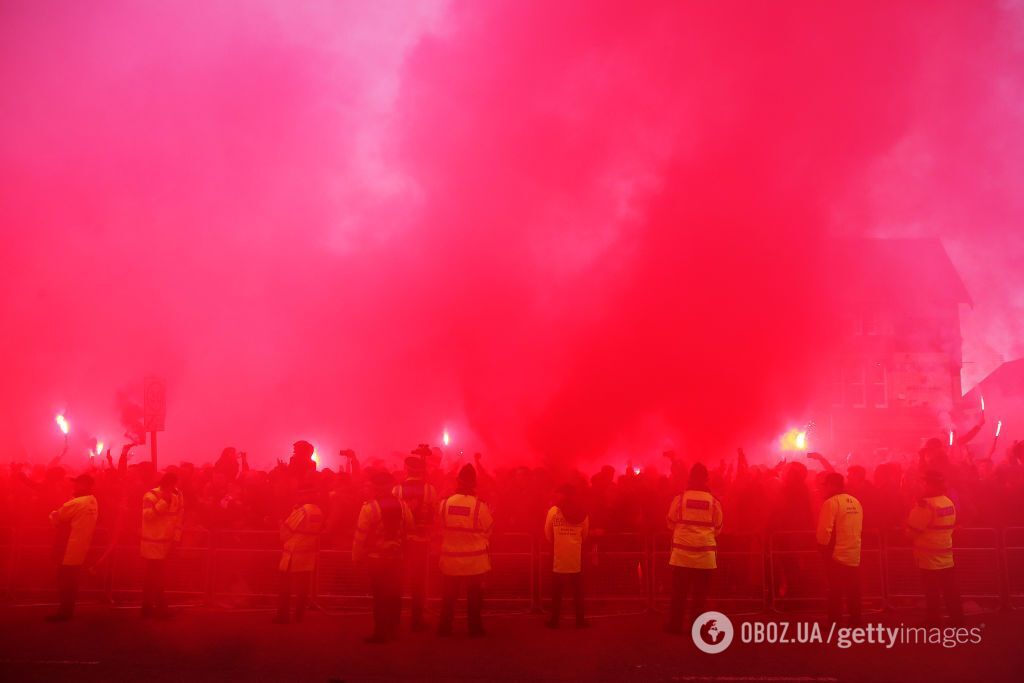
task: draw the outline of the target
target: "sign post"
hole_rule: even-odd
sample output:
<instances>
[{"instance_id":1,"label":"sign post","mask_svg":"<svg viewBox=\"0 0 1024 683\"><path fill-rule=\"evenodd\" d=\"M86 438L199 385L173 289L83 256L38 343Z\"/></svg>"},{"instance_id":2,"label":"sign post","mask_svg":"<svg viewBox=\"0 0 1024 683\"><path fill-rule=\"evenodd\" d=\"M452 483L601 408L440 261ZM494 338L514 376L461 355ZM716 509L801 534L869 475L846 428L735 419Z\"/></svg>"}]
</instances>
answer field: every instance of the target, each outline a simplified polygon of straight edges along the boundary
<instances>
[{"instance_id":1,"label":"sign post","mask_svg":"<svg viewBox=\"0 0 1024 683\"><path fill-rule=\"evenodd\" d=\"M147 376L144 380L144 430L151 434L151 460L154 470L158 470L157 437L157 432L164 430L166 413L166 384L163 378L155 376Z\"/></svg>"}]
</instances>

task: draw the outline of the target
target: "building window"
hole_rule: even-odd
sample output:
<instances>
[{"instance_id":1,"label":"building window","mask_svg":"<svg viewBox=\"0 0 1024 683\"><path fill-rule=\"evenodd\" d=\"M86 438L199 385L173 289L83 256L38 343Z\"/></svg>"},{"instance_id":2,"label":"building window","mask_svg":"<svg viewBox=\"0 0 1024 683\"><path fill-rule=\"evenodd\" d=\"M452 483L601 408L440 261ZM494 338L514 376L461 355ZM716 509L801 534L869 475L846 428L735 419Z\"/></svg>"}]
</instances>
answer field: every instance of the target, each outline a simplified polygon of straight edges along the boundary
<instances>
[{"instance_id":1,"label":"building window","mask_svg":"<svg viewBox=\"0 0 1024 683\"><path fill-rule=\"evenodd\" d=\"M883 408L888 407L887 374L884 363L877 361L869 361L866 365L866 377L867 405L879 408Z\"/></svg>"},{"instance_id":2,"label":"building window","mask_svg":"<svg viewBox=\"0 0 1024 683\"><path fill-rule=\"evenodd\" d=\"M852 407L866 407L866 396L865 368L862 363L850 362L844 368L843 373L844 395L845 403Z\"/></svg>"}]
</instances>

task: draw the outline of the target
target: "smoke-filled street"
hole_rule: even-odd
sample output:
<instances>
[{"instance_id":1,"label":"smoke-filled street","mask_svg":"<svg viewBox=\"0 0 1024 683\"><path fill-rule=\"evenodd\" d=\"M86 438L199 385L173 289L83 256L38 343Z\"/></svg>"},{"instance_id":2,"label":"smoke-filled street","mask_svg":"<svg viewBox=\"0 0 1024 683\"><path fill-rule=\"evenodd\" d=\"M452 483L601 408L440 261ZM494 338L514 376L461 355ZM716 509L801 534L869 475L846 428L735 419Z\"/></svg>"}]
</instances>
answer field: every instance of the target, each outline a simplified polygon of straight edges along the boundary
<instances>
[{"instance_id":1,"label":"smoke-filled street","mask_svg":"<svg viewBox=\"0 0 1024 683\"><path fill-rule=\"evenodd\" d=\"M1018 0L907 2L523 0L180 0L176 2L7 0L0 5L0 674L13 680L602 680L1003 681L1016 673L1024 581L1024 9Z\"/></svg>"}]
</instances>

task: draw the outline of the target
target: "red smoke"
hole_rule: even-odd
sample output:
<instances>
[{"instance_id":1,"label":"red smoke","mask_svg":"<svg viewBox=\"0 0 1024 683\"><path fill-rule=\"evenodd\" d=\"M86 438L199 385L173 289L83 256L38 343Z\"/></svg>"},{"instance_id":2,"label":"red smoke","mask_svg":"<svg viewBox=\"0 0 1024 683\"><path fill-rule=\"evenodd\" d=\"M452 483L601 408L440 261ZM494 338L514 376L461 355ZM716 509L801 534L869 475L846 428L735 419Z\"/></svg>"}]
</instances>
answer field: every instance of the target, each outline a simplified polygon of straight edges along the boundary
<instances>
[{"instance_id":1,"label":"red smoke","mask_svg":"<svg viewBox=\"0 0 1024 683\"><path fill-rule=\"evenodd\" d=\"M852 3L515 2L317 4L176 2L165 6L5 3L0 20L4 105L0 113L0 218L3 222L0 434L15 458L58 451L52 416L66 407L73 424L111 443L120 434L117 392L156 372L168 380L169 410L162 460L209 459L230 442L269 464L301 436L328 454L345 445L378 456L452 433L455 446L510 457L594 459L655 455L668 446L711 456L773 437L804 416L834 336L839 267L824 256L831 236L925 234L946 237L979 307L966 346L986 353L1021 354L1019 273L1021 202L1021 12L998 3Z\"/></svg>"}]
</instances>

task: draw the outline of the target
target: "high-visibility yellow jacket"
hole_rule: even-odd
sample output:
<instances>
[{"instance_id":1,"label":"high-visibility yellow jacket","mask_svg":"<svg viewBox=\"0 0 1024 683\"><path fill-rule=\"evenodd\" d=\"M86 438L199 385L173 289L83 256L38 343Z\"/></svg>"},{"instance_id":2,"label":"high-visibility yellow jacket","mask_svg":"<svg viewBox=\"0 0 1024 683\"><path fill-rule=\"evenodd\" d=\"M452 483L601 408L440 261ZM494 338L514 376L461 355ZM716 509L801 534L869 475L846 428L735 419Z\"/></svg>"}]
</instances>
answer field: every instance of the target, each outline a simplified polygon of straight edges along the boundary
<instances>
[{"instance_id":1,"label":"high-visibility yellow jacket","mask_svg":"<svg viewBox=\"0 0 1024 683\"><path fill-rule=\"evenodd\" d=\"M440 567L442 574L452 576L470 576L482 574L490 571L489 542L493 524L493 519L488 506L474 495L462 494L455 494L442 502L440 508L440 521L442 532Z\"/></svg>"},{"instance_id":2,"label":"high-visibility yellow jacket","mask_svg":"<svg viewBox=\"0 0 1024 683\"><path fill-rule=\"evenodd\" d=\"M921 498L917 505L910 511L907 522L908 529L913 541L913 552L918 567L922 569L934 570L950 568L954 566L952 547L952 536L956 520L956 510L953 501L944 495Z\"/></svg>"},{"instance_id":3,"label":"high-visibility yellow jacket","mask_svg":"<svg viewBox=\"0 0 1024 683\"><path fill-rule=\"evenodd\" d=\"M308 503L294 508L281 527L281 536L283 543L283 553L279 565L279 570L285 572L303 572L314 571L320 535L323 529L324 516L319 506Z\"/></svg>"},{"instance_id":4,"label":"high-visibility yellow jacket","mask_svg":"<svg viewBox=\"0 0 1024 683\"><path fill-rule=\"evenodd\" d=\"M673 531L672 547L669 564L673 566L708 569L716 569L716 537L721 533L723 519L721 503L707 491L695 490L688 490L675 498L670 506L667 518L668 528Z\"/></svg>"},{"instance_id":5,"label":"high-visibility yellow jacket","mask_svg":"<svg viewBox=\"0 0 1024 683\"><path fill-rule=\"evenodd\" d=\"M414 523L408 531L407 541L416 542L428 542L434 525L438 507L438 495L435 487L418 477L409 477L406 481L396 486L393 491L394 496L403 501L408 507L412 515Z\"/></svg>"},{"instance_id":6,"label":"high-visibility yellow jacket","mask_svg":"<svg viewBox=\"0 0 1024 683\"><path fill-rule=\"evenodd\" d=\"M56 525L68 525L70 529L62 562L63 566L79 566L83 564L90 547L98 515L98 506L97 499L92 494L73 498L65 503L59 508L50 513L50 521Z\"/></svg>"},{"instance_id":7,"label":"high-visibility yellow jacket","mask_svg":"<svg viewBox=\"0 0 1024 683\"><path fill-rule=\"evenodd\" d=\"M171 493L169 497L165 497L158 486L144 494L142 502L142 524L140 550L142 558L154 560L166 559L174 542L180 541L184 509L182 494L176 490Z\"/></svg>"},{"instance_id":8,"label":"high-visibility yellow jacket","mask_svg":"<svg viewBox=\"0 0 1024 683\"><path fill-rule=\"evenodd\" d=\"M549 510L545 521L544 532L548 541L553 543L553 572L558 573L579 573L582 569L582 546L589 533L589 517L584 517L582 521L574 524L569 522L557 506L553 506Z\"/></svg>"},{"instance_id":9,"label":"high-visibility yellow jacket","mask_svg":"<svg viewBox=\"0 0 1024 683\"><path fill-rule=\"evenodd\" d=\"M856 567L860 565L863 521L863 510L859 501L854 497L846 493L840 493L829 498L823 502L820 512L816 534L817 543L823 546L834 545L830 556L837 562L847 566Z\"/></svg>"},{"instance_id":10,"label":"high-visibility yellow jacket","mask_svg":"<svg viewBox=\"0 0 1024 683\"><path fill-rule=\"evenodd\" d=\"M396 497L390 496L364 503L359 514L356 531L353 540L353 560L358 562L367 557L371 559L400 559L408 533L414 527L414 519L408 506Z\"/></svg>"}]
</instances>

